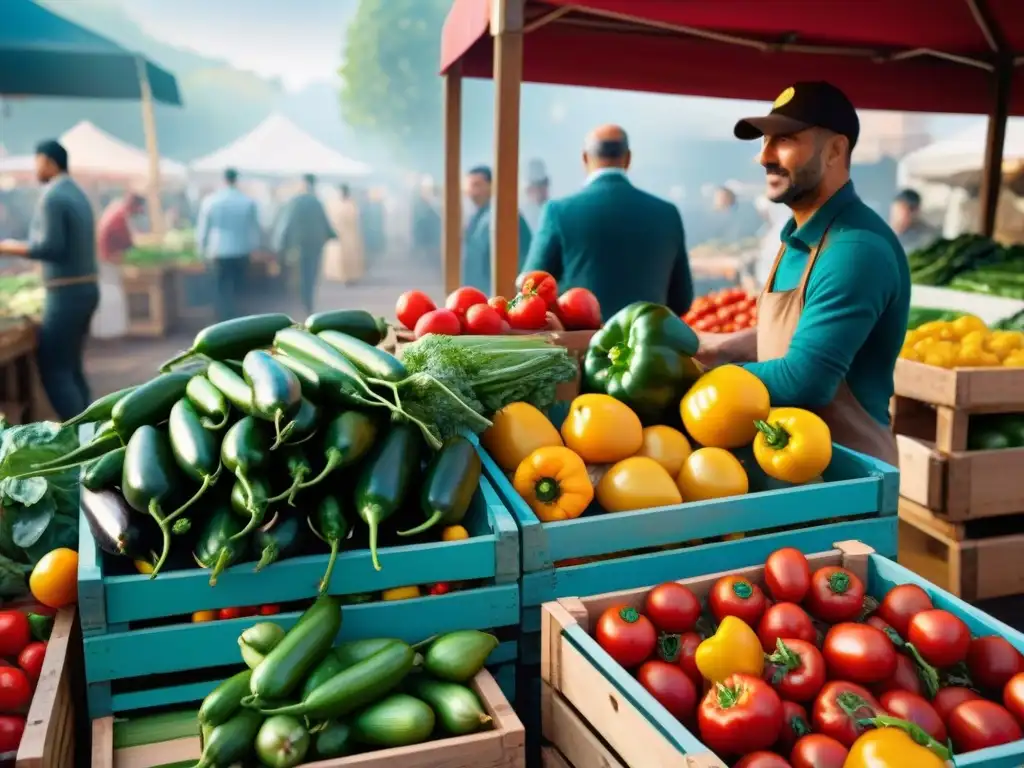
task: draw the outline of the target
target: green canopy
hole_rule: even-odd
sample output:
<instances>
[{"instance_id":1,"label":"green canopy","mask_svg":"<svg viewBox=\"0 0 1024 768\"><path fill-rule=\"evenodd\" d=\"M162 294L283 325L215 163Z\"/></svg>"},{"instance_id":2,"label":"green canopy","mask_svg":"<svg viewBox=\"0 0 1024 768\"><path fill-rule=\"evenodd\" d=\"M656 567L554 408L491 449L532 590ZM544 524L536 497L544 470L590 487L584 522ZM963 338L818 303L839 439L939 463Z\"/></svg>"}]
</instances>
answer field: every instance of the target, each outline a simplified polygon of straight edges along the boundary
<instances>
[{"instance_id":1,"label":"green canopy","mask_svg":"<svg viewBox=\"0 0 1024 768\"><path fill-rule=\"evenodd\" d=\"M141 98L140 67L144 66L154 100L173 105L182 104L176 81L172 74L113 42L67 20L28 0L0 0L0 95L42 96L137 100Z\"/></svg>"}]
</instances>

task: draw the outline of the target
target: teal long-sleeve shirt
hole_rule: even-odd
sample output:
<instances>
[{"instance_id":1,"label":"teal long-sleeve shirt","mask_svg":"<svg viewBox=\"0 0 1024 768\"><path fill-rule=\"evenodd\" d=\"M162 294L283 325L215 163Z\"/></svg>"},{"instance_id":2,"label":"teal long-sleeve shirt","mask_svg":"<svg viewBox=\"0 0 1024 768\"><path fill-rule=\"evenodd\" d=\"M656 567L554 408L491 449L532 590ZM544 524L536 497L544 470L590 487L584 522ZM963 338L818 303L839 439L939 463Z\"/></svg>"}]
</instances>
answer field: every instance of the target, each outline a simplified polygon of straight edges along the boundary
<instances>
[{"instance_id":1,"label":"teal long-sleeve shirt","mask_svg":"<svg viewBox=\"0 0 1024 768\"><path fill-rule=\"evenodd\" d=\"M773 406L821 407L830 403L843 379L865 410L883 426L889 423L889 403L893 393L893 372L905 335L910 302L910 275L905 253L890 227L859 199L850 181L830 198L808 221L798 228L792 219L781 232L785 249L771 291L785 291L797 288L813 247L818 244L831 221L825 245L814 266L807 285L803 312L787 352L782 358L751 363L745 366L765 383Z\"/></svg>"}]
</instances>

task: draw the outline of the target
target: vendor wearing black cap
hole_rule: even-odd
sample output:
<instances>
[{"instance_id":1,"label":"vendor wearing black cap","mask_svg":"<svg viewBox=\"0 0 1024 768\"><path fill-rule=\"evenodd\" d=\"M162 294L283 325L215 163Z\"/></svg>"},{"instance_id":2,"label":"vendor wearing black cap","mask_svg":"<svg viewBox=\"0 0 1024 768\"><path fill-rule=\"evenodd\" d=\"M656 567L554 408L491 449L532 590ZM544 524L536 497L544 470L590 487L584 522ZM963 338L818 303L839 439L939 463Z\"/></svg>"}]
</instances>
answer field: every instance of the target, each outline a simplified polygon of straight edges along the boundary
<instances>
[{"instance_id":1,"label":"vendor wearing black cap","mask_svg":"<svg viewBox=\"0 0 1024 768\"><path fill-rule=\"evenodd\" d=\"M88 199L78 185L69 177L67 152L57 141L43 141L36 150L37 179L46 186L34 214L29 242L0 241L0 255L16 256L42 261L46 300L38 341L38 362L42 383L52 406L63 421L83 410L91 401L83 364L84 346L91 320L99 301L97 274L94 213Z\"/></svg>"},{"instance_id":2,"label":"vendor wearing black cap","mask_svg":"<svg viewBox=\"0 0 1024 768\"><path fill-rule=\"evenodd\" d=\"M767 385L773 406L796 406L814 410L829 424L835 442L896 465L898 460L887 409L894 390L893 372L905 334L910 301L909 271L904 251L889 226L859 199L850 180L851 155L859 134L859 121L853 105L837 87L825 82L797 82L777 97L769 116L740 120L734 134L742 140L764 139L759 160L767 172L767 196L772 202L788 205L794 216L783 229L779 252L758 303L758 329L734 334L702 334L700 356L711 362L741 362Z\"/></svg>"}]
</instances>

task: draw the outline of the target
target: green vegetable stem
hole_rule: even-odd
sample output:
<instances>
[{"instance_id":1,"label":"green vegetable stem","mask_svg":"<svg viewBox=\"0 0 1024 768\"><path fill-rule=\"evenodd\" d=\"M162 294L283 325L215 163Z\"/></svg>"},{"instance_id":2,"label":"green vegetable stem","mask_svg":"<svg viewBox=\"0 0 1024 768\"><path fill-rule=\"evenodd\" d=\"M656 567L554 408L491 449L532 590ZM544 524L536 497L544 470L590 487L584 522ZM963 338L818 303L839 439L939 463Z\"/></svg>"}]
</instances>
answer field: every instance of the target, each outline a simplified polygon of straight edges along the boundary
<instances>
[{"instance_id":1,"label":"green vegetable stem","mask_svg":"<svg viewBox=\"0 0 1024 768\"><path fill-rule=\"evenodd\" d=\"M319 594L325 594L329 588L338 553L342 543L350 534L351 530L349 522L345 515L344 507L338 496L328 495L320 499L313 512L308 516L308 524L313 533L330 547L330 555L327 568L319 584Z\"/></svg>"},{"instance_id":2,"label":"green vegetable stem","mask_svg":"<svg viewBox=\"0 0 1024 768\"><path fill-rule=\"evenodd\" d=\"M374 420L366 414L358 411L344 411L333 418L329 423L324 433L323 452L325 463L324 469L315 477L298 485L301 490L317 485L337 469L351 465L363 458L373 446L377 436L377 426Z\"/></svg>"}]
</instances>

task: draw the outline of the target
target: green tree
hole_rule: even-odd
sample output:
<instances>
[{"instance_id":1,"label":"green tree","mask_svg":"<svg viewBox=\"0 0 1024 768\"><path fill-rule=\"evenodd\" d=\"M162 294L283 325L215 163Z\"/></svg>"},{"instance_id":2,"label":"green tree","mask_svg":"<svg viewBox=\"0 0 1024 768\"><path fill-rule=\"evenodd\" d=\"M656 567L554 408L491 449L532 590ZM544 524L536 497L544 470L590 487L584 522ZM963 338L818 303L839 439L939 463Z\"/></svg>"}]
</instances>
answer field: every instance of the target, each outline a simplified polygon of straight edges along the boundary
<instances>
[{"instance_id":1,"label":"green tree","mask_svg":"<svg viewBox=\"0 0 1024 768\"><path fill-rule=\"evenodd\" d=\"M360 0L354 19L346 30L345 57L340 72L342 82L340 95L343 118L355 128L375 131L408 160L415 158L421 149L435 150L440 144L443 118L442 101L442 83L439 72L441 29L452 0Z\"/></svg>"}]
</instances>

